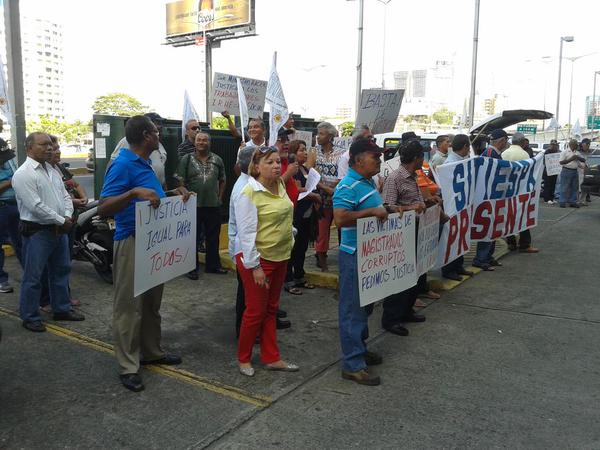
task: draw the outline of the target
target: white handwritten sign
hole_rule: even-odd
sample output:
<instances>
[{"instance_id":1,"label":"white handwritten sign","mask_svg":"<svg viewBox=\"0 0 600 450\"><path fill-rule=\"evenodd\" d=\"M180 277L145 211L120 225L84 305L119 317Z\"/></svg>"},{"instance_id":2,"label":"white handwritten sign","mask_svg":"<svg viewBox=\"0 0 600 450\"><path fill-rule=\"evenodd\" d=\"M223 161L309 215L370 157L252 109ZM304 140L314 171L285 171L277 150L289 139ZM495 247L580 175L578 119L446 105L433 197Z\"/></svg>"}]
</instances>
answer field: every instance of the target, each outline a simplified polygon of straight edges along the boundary
<instances>
[{"instance_id":1,"label":"white handwritten sign","mask_svg":"<svg viewBox=\"0 0 600 450\"><path fill-rule=\"evenodd\" d=\"M379 173L384 179L388 177L390 173L398 169L400 164L400 156L393 158L381 163L380 169L380 173Z\"/></svg>"},{"instance_id":2,"label":"white handwritten sign","mask_svg":"<svg viewBox=\"0 0 600 450\"><path fill-rule=\"evenodd\" d=\"M387 220L383 222L374 217L357 220L357 249L358 283L360 301L361 307L407 289L417 284L417 278L415 244L415 215L414 211L404 213L401 218L398 213L389 215Z\"/></svg>"},{"instance_id":3,"label":"white handwritten sign","mask_svg":"<svg viewBox=\"0 0 600 450\"><path fill-rule=\"evenodd\" d=\"M368 126L373 134L379 134L394 131L395 126L404 94L404 90L394 90L368 89L362 91L360 104L355 123L355 128L359 128L364 125Z\"/></svg>"},{"instance_id":4,"label":"white handwritten sign","mask_svg":"<svg viewBox=\"0 0 600 450\"><path fill-rule=\"evenodd\" d=\"M438 257L438 247L440 230L439 229L440 206L436 205L427 209L419 218L417 238L417 275L420 276L426 273L436 265Z\"/></svg>"},{"instance_id":5,"label":"white handwritten sign","mask_svg":"<svg viewBox=\"0 0 600 450\"><path fill-rule=\"evenodd\" d=\"M237 76L215 72L213 82L213 90L210 101L211 110L215 112L219 112L227 111L231 114L236 115L240 115L237 85ZM267 85L267 81L239 77L244 91L248 110L249 118L262 118L264 108ZM248 124L242 124L243 127Z\"/></svg>"},{"instance_id":6,"label":"white handwritten sign","mask_svg":"<svg viewBox=\"0 0 600 450\"><path fill-rule=\"evenodd\" d=\"M173 197L163 198L158 208L153 208L148 201L136 203L136 227L135 250L134 295L137 296L150 289L196 268L196 197L192 196L187 202L183 202L182 196Z\"/></svg>"},{"instance_id":7,"label":"white handwritten sign","mask_svg":"<svg viewBox=\"0 0 600 450\"><path fill-rule=\"evenodd\" d=\"M297 130L293 133L293 134L289 136L290 141L295 140L300 140L305 142L306 144L306 148L308 149L312 147L313 138L312 133L311 131Z\"/></svg>"},{"instance_id":8,"label":"white handwritten sign","mask_svg":"<svg viewBox=\"0 0 600 450\"><path fill-rule=\"evenodd\" d=\"M547 175L551 176L560 174L562 167L560 164L561 153L552 153L550 154L545 154L545 164Z\"/></svg>"},{"instance_id":9,"label":"white handwritten sign","mask_svg":"<svg viewBox=\"0 0 600 450\"><path fill-rule=\"evenodd\" d=\"M340 149L349 150L353 140L352 137L334 137L333 141L333 145L334 149Z\"/></svg>"}]
</instances>

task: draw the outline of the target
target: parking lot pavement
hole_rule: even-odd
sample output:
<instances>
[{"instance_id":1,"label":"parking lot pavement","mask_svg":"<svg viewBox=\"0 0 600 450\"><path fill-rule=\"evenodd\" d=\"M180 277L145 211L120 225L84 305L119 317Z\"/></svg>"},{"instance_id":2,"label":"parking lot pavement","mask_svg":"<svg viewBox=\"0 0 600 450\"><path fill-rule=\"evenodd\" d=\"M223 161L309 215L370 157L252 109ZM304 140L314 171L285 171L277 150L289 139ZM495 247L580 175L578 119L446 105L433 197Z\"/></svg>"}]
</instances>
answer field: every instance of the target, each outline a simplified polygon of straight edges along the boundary
<instances>
[{"instance_id":1,"label":"parking lot pavement","mask_svg":"<svg viewBox=\"0 0 600 450\"><path fill-rule=\"evenodd\" d=\"M600 306L590 299L597 298L597 282L585 268L595 267L600 238L588 232L600 221L600 204L579 211L542 208L540 226L533 232L534 244L543 250L539 255L510 254L497 272L480 274L427 307L428 322L411 326L411 337L400 338L381 332L379 306L371 317L371 348L382 353L386 362L378 369L385 383L377 388L366 388L340 379L338 362L337 292L320 288L300 296L282 295L282 304L294 326L278 333L283 357L302 365L299 373L278 374L258 369L255 378L246 378L237 373L234 327L235 276L203 274L197 282L182 277L166 284L162 307L164 348L182 355L185 363L171 371L163 368L142 369L146 390L138 395L121 388L111 350L112 287L102 282L89 264L75 262L71 284L74 297L81 300L86 322L54 323L49 333L35 335L22 329L16 316L20 275L15 258L8 258L6 266L17 292L0 295L0 323L5 333L0 348L0 447L177 448L225 447L346 448L353 446L383 448L494 448L596 448L600 443L593 424L599 415L597 374L600 369L594 344L599 338ZM565 236L578 239L565 246Z\"/></svg>"}]
</instances>

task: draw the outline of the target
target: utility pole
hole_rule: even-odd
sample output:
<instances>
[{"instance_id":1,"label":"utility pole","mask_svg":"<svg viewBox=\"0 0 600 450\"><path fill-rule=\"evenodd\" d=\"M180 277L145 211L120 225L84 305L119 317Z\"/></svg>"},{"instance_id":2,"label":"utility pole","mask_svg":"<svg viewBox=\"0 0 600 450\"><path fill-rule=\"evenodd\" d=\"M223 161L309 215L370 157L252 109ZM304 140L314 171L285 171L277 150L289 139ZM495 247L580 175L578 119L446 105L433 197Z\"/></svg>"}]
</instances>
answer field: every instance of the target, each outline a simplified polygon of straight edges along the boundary
<instances>
[{"instance_id":1,"label":"utility pole","mask_svg":"<svg viewBox=\"0 0 600 450\"><path fill-rule=\"evenodd\" d=\"M475 13L474 24L473 47L472 61L471 80L471 87L469 105L469 117L468 124L469 128L473 126L474 122L475 103L476 85L477 60L478 46L479 13L480 9L480 0L475 0Z\"/></svg>"},{"instance_id":2,"label":"utility pole","mask_svg":"<svg viewBox=\"0 0 600 450\"><path fill-rule=\"evenodd\" d=\"M574 42L574 36L564 36L560 38L559 62L558 73L557 93L556 110L555 118L556 120L555 139L558 140L559 119L560 103L561 74L562 68L562 62L563 42Z\"/></svg>"},{"instance_id":3,"label":"utility pole","mask_svg":"<svg viewBox=\"0 0 600 450\"><path fill-rule=\"evenodd\" d=\"M364 5L364 0L359 0L359 13L358 36L358 42L357 69L356 88L355 111L355 115L357 115L360 108L361 97L362 69L362 61L363 39L363 27Z\"/></svg>"},{"instance_id":4,"label":"utility pole","mask_svg":"<svg viewBox=\"0 0 600 450\"><path fill-rule=\"evenodd\" d=\"M25 141L26 132L23 79L20 23L20 19L19 0L4 0L4 9L5 31L7 53L8 91L10 111L13 117L9 119L11 123L11 146L17 150L17 159L19 163L23 163L26 158Z\"/></svg>"}]
</instances>

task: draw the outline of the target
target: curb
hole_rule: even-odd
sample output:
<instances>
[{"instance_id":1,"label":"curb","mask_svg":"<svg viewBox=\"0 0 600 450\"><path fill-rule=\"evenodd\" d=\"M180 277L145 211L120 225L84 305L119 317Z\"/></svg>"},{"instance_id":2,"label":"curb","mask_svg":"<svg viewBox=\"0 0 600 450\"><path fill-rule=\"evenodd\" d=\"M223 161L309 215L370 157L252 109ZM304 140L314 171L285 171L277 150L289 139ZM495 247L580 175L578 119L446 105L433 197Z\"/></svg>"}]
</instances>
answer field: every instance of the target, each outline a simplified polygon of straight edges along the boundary
<instances>
[{"instance_id":1,"label":"curb","mask_svg":"<svg viewBox=\"0 0 600 450\"><path fill-rule=\"evenodd\" d=\"M305 274L306 280L310 283L322 288L338 290L338 274L334 272L321 272L307 271ZM461 281L452 280L441 278L435 275L429 274L428 281L431 289L435 291L449 291L457 287L472 277L463 276ZM227 250L220 250L220 258L222 267L230 271L236 272L236 267ZM497 239L497 249L494 255L496 259L500 259L510 253L508 247L503 239ZM472 271L476 275L483 271L479 268L468 265L467 270ZM198 253L198 258L200 263L205 265L205 253Z\"/></svg>"}]
</instances>

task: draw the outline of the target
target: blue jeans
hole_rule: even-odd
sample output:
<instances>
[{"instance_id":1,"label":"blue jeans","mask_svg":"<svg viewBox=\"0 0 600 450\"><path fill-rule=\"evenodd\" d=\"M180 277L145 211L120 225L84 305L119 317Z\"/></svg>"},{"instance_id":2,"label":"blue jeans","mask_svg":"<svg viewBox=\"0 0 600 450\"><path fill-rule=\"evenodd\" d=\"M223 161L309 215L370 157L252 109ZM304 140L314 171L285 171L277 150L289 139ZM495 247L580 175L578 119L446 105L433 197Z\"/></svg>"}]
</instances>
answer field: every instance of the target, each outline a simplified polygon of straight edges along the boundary
<instances>
[{"instance_id":1,"label":"blue jeans","mask_svg":"<svg viewBox=\"0 0 600 450\"><path fill-rule=\"evenodd\" d=\"M8 204L5 203L0 206L0 230L8 236L11 244L20 263L23 264L22 259L22 248L21 237L19 231L19 213L16 205ZM8 274L3 270L5 254L1 247L1 241L0 243L0 283L8 282Z\"/></svg>"},{"instance_id":2,"label":"blue jeans","mask_svg":"<svg viewBox=\"0 0 600 450\"><path fill-rule=\"evenodd\" d=\"M579 188L579 179L578 170L574 169L568 169L563 167L560 174L560 186L559 203L563 205L567 203L573 204L577 204L577 196Z\"/></svg>"},{"instance_id":3,"label":"blue jeans","mask_svg":"<svg viewBox=\"0 0 600 450\"><path fill-rule=\"evenodd\" d=\"M20 316L23 321L38 321L42 319L39 313L40 299L42 291L42 285L41 281L44 270L47 266L49 284L50 300L53 312L58 313L69 312L71 308L68 289L69 278L71 266L67 234L57 235L53 230L43 230L23 239L24 270L20 298Z\"/></svg>"},{"instance_id":4,"label":"blue jeans","mask_svg":"<svg viewBox=\"0 0 600 450\"><path fill-rule=\"evenodd\" d=\"M343 251L339 251L339 329L343 358L343 370L349 372L356 372L367 367L363 356L367 350L365 341L368 337L368 317L372 309L372 304L364 308L360 306L357 270L357 256Z\"/></svg>"},{"instance_id":5,"label":"blue jeans","mask_svg":"<svg viewBox=\"0 0 600 450\"><path fill-rule=\"evenodd\" d=\"M495 241L489 242L481 241L477 243L476 255L473 261L473 265L478 265L489 264L492 260L495 249Z\"/></svg>"}]
</instances>

